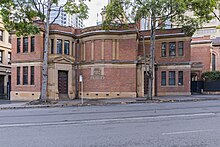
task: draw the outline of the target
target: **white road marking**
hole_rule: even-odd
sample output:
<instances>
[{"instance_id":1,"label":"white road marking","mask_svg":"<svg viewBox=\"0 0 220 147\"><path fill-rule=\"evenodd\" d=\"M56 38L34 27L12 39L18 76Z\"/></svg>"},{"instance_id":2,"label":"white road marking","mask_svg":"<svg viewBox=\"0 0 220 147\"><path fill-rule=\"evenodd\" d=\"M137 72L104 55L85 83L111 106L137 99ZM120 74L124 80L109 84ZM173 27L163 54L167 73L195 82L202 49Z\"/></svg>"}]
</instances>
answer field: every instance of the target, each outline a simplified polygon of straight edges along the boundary
<instances>
[{"instance_id":1,"label":"white road marking","mask_svg":"<svg viewBox=\"0 0 220 147\"><path fill-rule=\"evenodd\" d=\"M186 131L174 132L166 133L162 133L162 135L174 135L183 134L194 133L207 132L215 131L218 129L213 130L215 129L208 129L206 130L198 130Z\"/></svg>"},{"instance_id":2,"label":"white road marking","mask_svg":"<svg viewBox=\"0 0 220 147\"><path fill-rule=\"evenodd\" d=\"M157 116L153 116L147 117L149 116L144 117L140 117L124 118L112 118L106 119L88 120L69 120L65 121L51 122L45 122L29 123L5 124L0 124L0 128L11 127L22 127L37 126L41 126L56 125L60 125L77 124L90 124L103 123L115 121L126 121L139 120L156 119L162 119L173 118L190 117L207 116L213 116L216 114L214 113L200 113L196 114L192 114L178 115L173 115Z\"/></svg>"}]
</instances>

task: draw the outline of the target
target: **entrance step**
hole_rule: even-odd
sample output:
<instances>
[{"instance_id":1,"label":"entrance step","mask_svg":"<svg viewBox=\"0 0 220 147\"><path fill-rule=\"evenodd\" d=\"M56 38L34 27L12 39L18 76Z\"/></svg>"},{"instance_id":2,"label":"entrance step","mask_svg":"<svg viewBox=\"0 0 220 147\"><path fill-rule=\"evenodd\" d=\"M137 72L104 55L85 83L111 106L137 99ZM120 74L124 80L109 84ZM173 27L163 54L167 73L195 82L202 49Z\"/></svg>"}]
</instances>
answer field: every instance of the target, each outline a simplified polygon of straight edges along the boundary
<instances>
[{"instance_id":1,"label":"entrance step","mask_svg":"<svg viewBox=\"0 0 220 147\"><path fill-rule=\"evenodd\" d=\"M59 94L59 99L65 100L69 100L70 99L68 95L69 94Z\"/></svg>"}]
</instances>

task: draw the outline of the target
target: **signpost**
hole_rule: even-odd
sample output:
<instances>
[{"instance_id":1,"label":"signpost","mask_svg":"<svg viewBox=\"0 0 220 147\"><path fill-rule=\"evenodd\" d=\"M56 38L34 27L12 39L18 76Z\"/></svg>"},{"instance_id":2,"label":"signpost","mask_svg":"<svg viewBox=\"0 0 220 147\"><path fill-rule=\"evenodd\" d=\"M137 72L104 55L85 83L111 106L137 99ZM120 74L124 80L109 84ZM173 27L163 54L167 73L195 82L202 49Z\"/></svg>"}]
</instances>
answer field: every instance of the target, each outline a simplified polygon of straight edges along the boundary
<instances>
[{"instance_id":1,"label":"signpost","mask_svg":"<svg viewBox=\"0 0 220 147\"><path fill-rule=\"evenodd\" d=\"M83 76L81 74L79 77L79 80L81 84L81 103L83 106Z\"/></svg>"}]
</instances>

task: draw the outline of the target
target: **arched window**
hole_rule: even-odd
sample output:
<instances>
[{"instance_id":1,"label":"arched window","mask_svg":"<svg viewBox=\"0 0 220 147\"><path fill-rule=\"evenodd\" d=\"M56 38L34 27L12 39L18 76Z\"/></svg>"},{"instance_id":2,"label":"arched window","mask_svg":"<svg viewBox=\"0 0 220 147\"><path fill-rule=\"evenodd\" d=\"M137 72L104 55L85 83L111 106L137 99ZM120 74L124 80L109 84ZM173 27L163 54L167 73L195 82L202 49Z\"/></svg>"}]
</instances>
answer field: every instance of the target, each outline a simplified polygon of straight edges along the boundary
<instances>
[{"instance_id":1,"label":"arched window","mask_svg":"<svg viewBox=\"0 0 220 147\"><path fill-rule=\"evenodd\" d=\"M212 54L212 71L215 71L216 69L216 56L213 52Z\"/></svg>"}]
</instances>

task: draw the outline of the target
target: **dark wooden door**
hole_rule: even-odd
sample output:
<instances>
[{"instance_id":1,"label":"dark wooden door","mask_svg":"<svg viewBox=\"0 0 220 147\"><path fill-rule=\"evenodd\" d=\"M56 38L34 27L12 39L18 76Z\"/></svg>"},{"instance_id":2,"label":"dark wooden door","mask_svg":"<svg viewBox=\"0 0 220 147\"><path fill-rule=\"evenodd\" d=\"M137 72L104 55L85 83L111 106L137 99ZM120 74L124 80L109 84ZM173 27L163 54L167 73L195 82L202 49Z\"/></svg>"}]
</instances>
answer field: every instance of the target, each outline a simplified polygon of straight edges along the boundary
<instances>
[{"instance_id":1,"label":"dark wooden door","mask_svg":"<svg viewBox=\"0 0 220 147\"><path fill-rule=\"evenodd\" d=\"M58 71L58 86L59 94L68 94L68 71Z\"/></svg>"},{"instance_id":2,"label":"dark wooden door","mask_svg":"<svg viewBox=\"0 0 220 147\"><path fill-rule=\"evenodd\" d=\"M149 79L145 70L144 75L144 95L147 95L148 93L148 85Z\"/></svg>"},{"instance_id":3,"label":"dark wooden door","mask_svg":"<svg viewBox=\"0 0 220 147\"><path fill-rule=\"evenodd\" d=\"M0 74L0 95L3 95L4 93L4 76L1 76Z\"/></svg>"}]
</instances>

